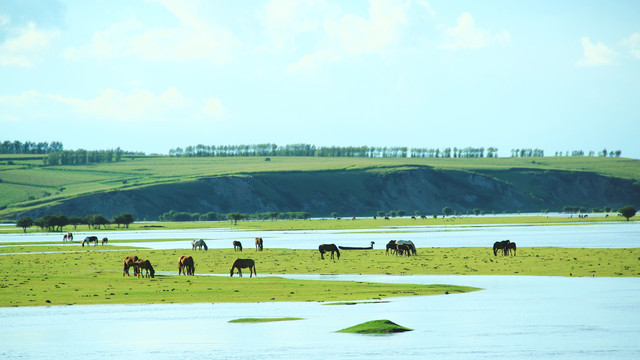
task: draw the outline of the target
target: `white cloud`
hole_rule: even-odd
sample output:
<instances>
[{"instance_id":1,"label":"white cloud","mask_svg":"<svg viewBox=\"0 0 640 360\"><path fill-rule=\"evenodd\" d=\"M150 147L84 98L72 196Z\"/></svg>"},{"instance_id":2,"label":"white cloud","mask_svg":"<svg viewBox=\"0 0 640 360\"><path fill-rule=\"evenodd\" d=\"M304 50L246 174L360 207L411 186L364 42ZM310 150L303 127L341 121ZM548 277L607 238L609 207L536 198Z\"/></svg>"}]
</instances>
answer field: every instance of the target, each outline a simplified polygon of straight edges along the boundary
<instances>
[{"instance_id":1,"label":"white cloud","mask_svg":"<svg viewBox=\"0 0 640 360\"><path fill-rule=\"evenodd\" d=\"M615 52L600 42L593 44L588 37L583 37L580 39L583 49L583 57L577 63L578 66L592 67L597 66L612 65L616 56Z\"/></svg>"},{"instance_id":2,"label":"white cloud","mask_svg":"<svg viewBox=\"0 0 640 360\"><path fill-rule=\"evenodd\" d=\"M418 4L423 7L432 18L435 18L436 14L434 10L431 8L430 4L426 1L418 1Z\"/></svg>"},{"instance_id":3,"label":"white cloud","mask_svg":"<svg viewBox=\"0 0 640 360\"><path fill-rule=\"evenodd\" d=\"M18 95L0 96L0 103L5 111L12 116L5 115L1 119L5 120L23 118L40 118L41 109L53 112L46 117L48 118L52 116L65 118L80 115L80 118L85 118L124 122L149 122L168 121L178 119L185 121L196 118L203 113L217 118L222 116L227 111L220 100L214 98L206 99L201 106L183 95L175 88L170 88L159 94L142 89L135 89L129 92L124 92L110 88L102 90L96 98L88 99L50 94L45 94L35 91L28 91Z\"/></svg>"},{"instance_id":4,"label":"white cloud","mask_svg":"<svg viewBox=\"0 0 640 360\"><path fill-rule=\"evenodd\" d=\"M38 29L35 23L31 22L22 28L12 29L8 29L9 36L0 46L0 65L5 66L13 66L28 67L33 65L42 57L44 52L48 49L53 41L58 37L59 33L57 30L44 30ZM8 17L4 16L0 20L0 26L5 27L10 24Z\"/></svg>"},{"instance_id":5,"label":"white cloud","mask_svg":"<svg viewBox=\"0 0 640 360\"><path fill-rule=\"evenodd\" d=\"M223 105L220 99L211 97L212 98L203 99L204 109L204 114L212 117L216 119L220 119L225 117L227 113L227 109Z\"/></svg>"},{"instance_id":6,"label":"white cloud","mask_svg":"<svg viewBox=\"0 0 640 360\"><path fill-rule=\"evenodd\" d=\"M313 51L305 54L298 60L288 66L285 71L289 73L313 73L326 64L339 61L348 57L363 55L367 54L384 55L401 40L403 28L407 23L406 11L408 5L396 0L369 0L370 6L367 18L348 13L344 14L333 8L326 8L322 22L324 32L319 35L318 47Z\"/></svg>"},{"instance_id":7,"label":"white cloud","mask_svg":"<svg viewBox=\"0 0 640 360\"><path fill-rule=\"evenodd\" d=\"M188 60L205 59L210 61L214 64L222 64L230 61L234 58L239 42L230 31L210 24L199 15L199 9L194 2L164 0L160 2L180 21L180 27L145 29L143 24L134 18L113 25L107 30L95 33L90 43L78 48L72 47L65 52L65 56L70 59L90 59L107 60L127 56L132 56L147 60Z\"/></svg>"},{"instance_id":8,"label":"white cloud","mask_svg":"<svg viewBox=\"0 0 640 360\"><path fill-rule=\"evenodd\" d=\"M268 46L262 46L260 50L268 49L272 51L280 51L291 48L295 48L295 41L297 36L302 33L311 32L317 30L321 25L323 18L327 12L327 5L325 1L321 0L269 0L262 10L259 16L269 37L268 42Z\"/></svg>"},{"instance_id":9,"label":"white cloud","mask_svg":"<svg viewBox=\"0 0 640 360\"><path fill-rule=\"evenodd\" d=\"M629 48L629 52L635 57L640 60L640 33L633 33L630 37L623 40L622 43Z\"/></svg>"},{"instance_id":10,"label":"white cloud","mask_svg":"<svg viewBox=\"0 0 640 360\"><path fill-rule=\"evenodd\" d=\"M469 13L465 12L458 17L456 27L446 27L443 29L444 37L444 42L440 48L452 50L463 49L477 49L486 47L492 45L502 45L510 43L510 35L505 29L501 32L497 33L477 27L473 18Z\"/></svg>"},{"instance_id":11,"label":"white cloud","mask_svg":"<svg viewBox=\"0 0 640 360\"><path fill-rule=\"evenodd\" d=\"M344 15L337 19L328 19L325 22L325 29L328 36L340 45L341 50L351 55L378 53L383 52L399 40L401 33L401 29L407 22L405 5L398 1L390 0L370 0L369 18L367 19L351 14Z\"/></svg>"}]
</instances>

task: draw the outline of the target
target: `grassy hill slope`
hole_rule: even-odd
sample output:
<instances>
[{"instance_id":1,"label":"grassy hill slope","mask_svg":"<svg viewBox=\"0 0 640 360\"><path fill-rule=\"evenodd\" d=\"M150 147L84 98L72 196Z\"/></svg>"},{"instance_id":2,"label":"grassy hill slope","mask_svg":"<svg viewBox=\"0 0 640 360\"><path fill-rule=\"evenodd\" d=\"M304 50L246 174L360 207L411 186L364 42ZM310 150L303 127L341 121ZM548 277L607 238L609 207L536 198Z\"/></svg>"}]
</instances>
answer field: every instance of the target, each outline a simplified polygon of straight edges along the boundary
<instances>
[{"instance_id":1,"label":"grassy hill slope","mask_svg":"<svg viewBox=\"0 0 640 360\"><path fill-rule=\"evenodd\" d=\"M362 214L377 210L402 209L407 211L441 209L443 204L467 208L479 207L486 211L558 209L561 205L600 206L618 206L628 199L628 205L640 200L640 160L619 158L583 157L447 159L273 157L268 161L261 157L203 158L133 157L117 163L45 167L38 156L0 156L0 218L14 218L22 213L36 215L61 211L69 215L91 213L133 212L138 218L149 217L172 209L179 211L235 211L250 212L273 211L310 211L315 215L324 215L331 210ZM139 211L134 206L144 204Z\"/></svg>"}]
</instances>

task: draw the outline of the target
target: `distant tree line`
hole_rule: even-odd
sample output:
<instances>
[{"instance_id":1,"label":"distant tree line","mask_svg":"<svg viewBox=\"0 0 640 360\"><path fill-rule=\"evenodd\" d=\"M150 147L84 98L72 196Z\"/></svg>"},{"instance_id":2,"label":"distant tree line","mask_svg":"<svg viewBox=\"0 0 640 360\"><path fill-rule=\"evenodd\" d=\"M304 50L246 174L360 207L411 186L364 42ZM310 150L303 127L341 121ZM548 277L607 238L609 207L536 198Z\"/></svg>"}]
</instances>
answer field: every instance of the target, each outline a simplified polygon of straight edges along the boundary
<instances>
[{"instance_id":1,"label":"distant tree line","mask_svg":"<svg viewBox=\"0 0 640 360\"><path fill-rule=\"evenodd\" d=\"M121 225L127 228L135 221L133 215L129 213L122 213L115 216L111 221L102 215L98 214L87 215L83 217L73 216L67 216L63 214L51 215L46 215L34 220L29 217L22 217L16 222L16 226L23 228L24 233L28 227L37 226L43 231L56 232L61 232L65 226L73 226L75 231L79 225L87 225L89 229L100 229L100 227L107 227L107 225L114 224L118 226L118 229Z\"/></svg>"},{"instance_id":2,"label":"distant tree line","mask_svg":"<svg viewBox=\"0 0 640 360\"><path fill-rule=\"evenodd\" d=\"M608 152L606 148L596 153L595 151L589 151L588 156L592 157L596 156L603 157L620 157L621 155L621 150L609 151ZM582 150L574 150L570 152L566 151L564 156L585 156L585 152ZM563 156L563 152L561 151L555 153L555 156Z\"/></svg>"},{"instance_id":3,"label":"distant tree line","mask_svg":"<svg viewBox=\"0 0 640 360\"><path fill-rule=\"evenodd\" d=\"M48 154L57 151L63 151L63 143L55 141L50 143L46 142L34 142L28 141L24 142L16 141L11 141L5 140L0 145L0 154Z\"/></svg>"},{"instance_id":4,"label":"distant tree line","mask_svg":"<svg viewBox=\"0 0 640 360\"><path fill-rule=\"evenodd\" d=\"M172 210L162 214L158 217L162 221L221 221L230 220L236 222L240 220L306 220L311 218L311 213L307 212L267 212L250 214L246 214L237 212L231 213L208 212L203 214L199 213L180 212Z\"/></svg>"},{"instance_id":5,"label":"distant tree line","mask_svg":"<svg viewBox=\"0 0 640 360\"><path fill-rule=\"evenodd\" d=\"M410 157L433 158L460 158L487 157L497 157L498 148L492 147L486 148L486 155L484 147L448 148L442 150L435 148L382 147L375 147L365 146L355 147L351 146L345 147L338 146L322 147L306 144L291 144L283 146L268 143L266 144L242 145L230 145L212 146L199 144L195 146L179 147L169 151L169 156L182 157L225 157L248 156L263 156L267 157L276 156L330 157L357 157L380 158L401 158Z\"/></svg>"},{"instance_id":6,"label":"distant tree line","mask_svg":"<svg viewBox=\"0 0 640 360\"><path fill-rule=\"evenodd\" d=\"M65 150L52 152L43 158L43 163L50 166L61 165L80 165L92 163L107 163L120 161L125 153L118 147L117 149L101 150L94 150L90 151L82 149L76 150Z\"/></svg>"}]
</instances>

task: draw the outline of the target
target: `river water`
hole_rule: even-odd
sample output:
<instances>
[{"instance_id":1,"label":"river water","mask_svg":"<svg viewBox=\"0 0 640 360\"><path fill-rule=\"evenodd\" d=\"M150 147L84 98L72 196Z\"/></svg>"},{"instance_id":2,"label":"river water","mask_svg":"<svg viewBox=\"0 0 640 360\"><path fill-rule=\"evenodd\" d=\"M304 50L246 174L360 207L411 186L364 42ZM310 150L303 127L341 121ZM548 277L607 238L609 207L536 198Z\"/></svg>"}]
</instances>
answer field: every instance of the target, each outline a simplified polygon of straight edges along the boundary
<instances>
[{"instance_id":1,"label":"river water","mask_svg":"<svg viewBox=\"0 0 640 360\"><path fill-rule=\"evenodd\" d=\"M540 359L640 359L640 278L577 278L522 276L441 276L426 275L406 276L374 275L289 275L290 278L464 285L478 287L484 290L464 294L392 298L387 302L329 306L320 303L176 304L107 305L0 308L0 359L122 358L301 359L387 359L395 357L406 359ZM640 227L633 223L599 225L423 227L396 229L399 233L390 234L379 231L351 231L261 232L229 229L223 230L149 231L131 233L101 232L99 236L107 236L111 239L186 239L181 241L142 242L138 245L154 248L189 248L187 239L204 238L211 248L231 247L231 240L246 240L245 246L251 246L253 237L262 236L267 247L316 248L319 243L328 242L344 245L366 246L373 240L380 249L390 239L411 239L419 247L442 246L490 246L495 240L510 239L522 246L598 247L640 247ZM415 331L385 336L375 336L335 333L339 329L376 319L388 319ZM305 320L254 324L234 324L227 321L246 317L301 317ZM0 243L17 241L32 242L53 239L53 235L5 235L0 235Z\"/></svg>"},{"instance_id":2,"label":"river water","mask_svg":"<svg viewBox=\"0 0 640 360\"><path fill-rule=\"evenodd\" d=\"M640 280L636 278L578 278L510 276L343 276L299 275L290 277L300 278L417 283L449 283L480 287L486 290L463 294L393 298L389 302L328 306L318 303L188 304L30 307L0 309L0 358L50 359L57 358L91 358L110 359L123 358L300 359L389 359L395 357L405 359L640 359ZM384 336L334 333L341 329L374 319L388 319L415 331ZM254 324L234 324L227 321L246 317L301 317L305 320Z\"/></svg>"}]
</instances>

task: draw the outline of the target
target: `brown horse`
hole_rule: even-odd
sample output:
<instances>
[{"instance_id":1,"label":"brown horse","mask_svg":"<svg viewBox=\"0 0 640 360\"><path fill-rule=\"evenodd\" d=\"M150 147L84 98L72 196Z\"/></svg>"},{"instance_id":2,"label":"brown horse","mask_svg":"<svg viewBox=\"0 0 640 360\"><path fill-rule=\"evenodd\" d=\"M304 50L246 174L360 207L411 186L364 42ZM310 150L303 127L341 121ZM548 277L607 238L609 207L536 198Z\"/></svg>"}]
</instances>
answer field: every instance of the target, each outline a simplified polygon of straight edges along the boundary
<instances>
[{"instance_id":1,"label":"brown horse","mask_svg":"<svg viewBox=\"0 0 640 360\"><path fill-rule=\"evenodd\" d=\"M391 250L392 254L395 253L396 253L397 249L396 240L391 240L387 243L386 247L386 250L385 254L388 255L390 250Z\"/></svg>"},{"instance_id":2,"label":"brown horse","mask_svg":"<svg viewBox=\"0 0 640 360\"><path fill-rule=\"evenodd\" d=\"M406 243L402 243L404 244L397 244L396 251L396 255L400 255L401 256L405 255L407 256L411 256L412 252L412 249L410 245Z\"/></svg>"},{"instance_id":3,"label":"brown horse","mask_svg":"<svg viewBox=\"0 0 640 360\"><path fill-rule=\"evenodd\" d=\"M73 234L70 232L66 234L63 237L63 242L66 241L73 241Z\"/></svg>"},{"instance_id":4,"label":"brown horse","mask_svg":"<svg viewBox=\"0 0 640 360\"><path fill-rule=\"evenodd\" d=\"M145 275L141 272L146 269L146 277L149 277L154 278L155 271L152 266L149 260L138 259L137 263L139 268L138 277L145 277Z\"/></svg>"},{"instance_id":5,"label":"brown horse","mask_svg":"<svg viewBox=\"0 0 640 360\"><path fill-rule=\"evenodd\" d=\"M334 244L323 244L319 246L319 251L321 255L321 259L325 259L324 258L323 254L326 252L331 252L331 259L334 259L334 251L337 255L338 260L340 257L340 253L337 246Z\"/></svg>"},{"instance_id":6,"label":"brown horse","mask_svg":"<svg viewBox=\"0 0 640 360\"><path fill-rule=\"evenodd\" d=\"M233 241L234 252L235 251L242 251L242 245L240 241Z\"/></svg>"},{"instance_id":7,"label":"brown horse","mask_svg":"<svg viewBox=\"0 0 640 360\"><path fill-rule=\"evenodd\" d=\"M250 276L251 278L254 273L257 277L257 274L254 260L250 259L239 259L239 258L234 261L230 270L230 276L232 277L234 272L234 268L238 270L239 277L243 277L242 276L241 268L249 268Z\"/></svg>"},{"instance_id":8,"label":"brown horse","mask_svg":"<svg viewBox=\"0 0 640 360\"><path fill-rule=\"evenodd\" d=\"M101 244L104 245L108 243L108 238L106 237L105 236L102 240Z\"/></svg>"},{"instance_id":9,"label":"brown horse","mask_svg":"<svg viewBox=\"0 0 640 360\"><path fill-rule=\"evenodd\" d=\"M194 263L192 256L191 256L184 255L179 258L179 274L180 276L182 272L186 275L194 275L195 268Z\"/></svg>"},{"instance_id":10,"label":"brown horse","mask_svg":"<svg viewBox=\"0 0 640 360\"><path fill-rule=\"evenodd\" d=\"M137 262L139 257L135 256L128 256L124 258L124 263L123 276L129 276L129 268L132 267L134 268L134 276L137 276L139 271Z\"/></svg>"},{"instance_id":11,"label":"brown horse","mask_svg":"<svg viewBox=\"0 0 640 360\"><path fill-rule=\"evenodd\" d=\"M254 239L256 240L255 241L256 251L263 251L263 239L259 237Z\"/></svg>"}]
</instances>

